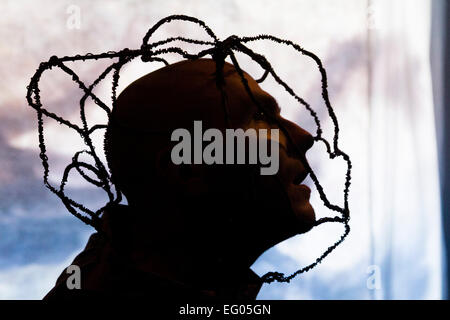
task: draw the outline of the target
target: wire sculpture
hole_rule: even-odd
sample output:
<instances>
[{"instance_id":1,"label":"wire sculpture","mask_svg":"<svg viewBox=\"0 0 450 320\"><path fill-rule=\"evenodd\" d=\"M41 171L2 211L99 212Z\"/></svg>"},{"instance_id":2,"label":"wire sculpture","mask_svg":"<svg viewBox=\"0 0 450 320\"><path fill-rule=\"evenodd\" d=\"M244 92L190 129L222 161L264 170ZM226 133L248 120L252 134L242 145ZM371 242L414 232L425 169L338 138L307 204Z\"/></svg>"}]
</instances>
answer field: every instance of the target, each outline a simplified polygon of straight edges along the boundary
<instances>
[{"instance_id":1,"label":"wire sculpture","mask_svg":"<svg viewBox=\"0 0 450 320\"><path fill-rule=\"evenodd\" d=\"M27 102L37 113L40 156L44 170L44 185L60 198L70 213L85 223L99 230L101 213L109 206L119 204L122 199L122 193L112 181L110 172L97 155L91 137L96 130L107 129L107 124L96 124L90 127L86 121L85 102L89 96L105 112L110 120L112 111L116 106L117 89L121 68L127 63L140 56L143 62L161 62L170 65L162 56L169 53L174 53L185 59L195 60L210 55L216 63L217 79L217 88L221 90L222 69L226 58L230 57L246 91L260 111L264 111L264 107L255 99L234 53L239 52L245 54L262 67L264 74L256 82L261 83L270 75L291 96L310 113L317 127L314 139L323 143L330 158L342 157L347 165L344 189L344 207L333 204L329 201L313 170L303 156L301 160L315 185L324 204L327 208L337 213L335 217L325 217L317 220L314 226L329 222L344 224L344 231L338 240L328 248L312 263L287 276L279 272L269 272L262 276L263 282L268 283L275 281L288 282L298 275L312 269L344 241L350 231L349 221L350 215L348 201L352 164L349 156L338 147L339 131L338 121L329 99L326 72L320 58L291 41L264 34L252 37L240 37L233 35L221 41L203 21L193 17L182 15L172 15L162 19L151 28L144 37L141 48L132 50L127 48L117 52L111 51L99 54L88 53L84 55L67 56L63 57L51 56L49 60L40 64L27 87ZM332 144L322 136L322 130L318 115L307 102L296 94L278 75L264 56L251 50L245 44L264 40L270 41L292 48L301 54L310 58L314 61L321 75L322 95L328 113L334 126L334 134ZM41 102L39 82L44 71L51 69L56 66L69 75L72 79L84 92L80 102L81 127L45 109ZM71 162L65 169L59 187L53 186L49 181L50 169L45 145L43 116L51 118L76 131L83 139L87 149L76 152ZM104 190L108 196L108 203L96 211L92 211L69 197L65 194L65 186L68 181L69 174L74 168L86 181ZM161 41L149 42L152 35L163 25L173 21L190 22L202 27L211 39L210 41L197 40L183 37L171 37ZM93 83L87 86L65 62L105 59L119 59L107 67ZM111 109L93 93L94 87L107 76L112 71L112 105ZM177 41L210 47L195 54L191 54L176 46L161 48L161 46ZM274 118L292 145L299 151L286 129ZM79 159L82 154L90 156L94 160L95 166ZM89 176L87 172L94 174L96 178ZM303 152L297 152L300 156Z\"/></svg>"}]
</instances>

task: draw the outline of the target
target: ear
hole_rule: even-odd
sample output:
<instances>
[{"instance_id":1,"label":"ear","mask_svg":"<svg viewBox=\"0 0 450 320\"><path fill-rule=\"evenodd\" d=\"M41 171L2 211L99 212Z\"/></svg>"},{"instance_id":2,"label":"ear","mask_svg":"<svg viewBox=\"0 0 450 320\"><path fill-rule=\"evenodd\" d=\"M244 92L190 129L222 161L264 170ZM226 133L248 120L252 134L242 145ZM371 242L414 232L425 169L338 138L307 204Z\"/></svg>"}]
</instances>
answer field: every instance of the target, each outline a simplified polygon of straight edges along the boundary
<instances>
[{"instance_id":1,"label":"ear","mask_svg":"<svg viewBox=\"0 0 450 320\"><path fill-rule=\"evenodd\" d=\"M171 158L171 148L164 148L158 152L155 161L155 165L158 178L171 188L178 190L184 195L188 196L198 196L205 195L208 191L208 185L206 177L206 171L205 164L200 165L188 164L174 164Z\"/></svg>"}]
</instances>

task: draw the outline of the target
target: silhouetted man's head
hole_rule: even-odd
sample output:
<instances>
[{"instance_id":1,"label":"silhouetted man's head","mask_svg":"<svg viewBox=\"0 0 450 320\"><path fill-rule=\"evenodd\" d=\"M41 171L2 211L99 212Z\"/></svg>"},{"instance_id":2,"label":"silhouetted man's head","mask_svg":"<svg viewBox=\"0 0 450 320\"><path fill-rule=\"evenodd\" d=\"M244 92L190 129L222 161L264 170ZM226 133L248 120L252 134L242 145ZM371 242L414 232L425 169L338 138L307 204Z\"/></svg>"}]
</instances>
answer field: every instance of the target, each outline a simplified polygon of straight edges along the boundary
<instances>
[{"instance_id":1,"label":"silhouetted man's head","mask_svg":"<svg viewBox=\"0 0 450 320\"><path fill-rule=\"evenodd\" d=\"M315 222L314 212L309 202L310 189L299 184L307 175L300 159L313 143L311 135L293 123L281 117L279 108L274 98L260 88L256 81L246 74L246 78L254 96L264 109L263 115L248 94L234 66L226 63L223 70L225 103L216 82L216 64L214 60L201 59L193 61L184 61L162 68L135 81L119 95L106 138L106 150L114 181L127 197L129 205L139 213L139 225L149 230L147 236L155 243L181 254L190 254L201 263L214 267L216 262L234 266L249 266L268 248L294 235L308 231ZM202 121L203 132L209 128L216 128L224 132L226 128L278 129L275 117L287 131L295 144L295 149L280 129L279 134L279 169L275 175L261 175L259 164L174 164L171 153L177 142L171 141L172 131L183 127L193 133L194 121Z\"/></svg>"}]
</instances>

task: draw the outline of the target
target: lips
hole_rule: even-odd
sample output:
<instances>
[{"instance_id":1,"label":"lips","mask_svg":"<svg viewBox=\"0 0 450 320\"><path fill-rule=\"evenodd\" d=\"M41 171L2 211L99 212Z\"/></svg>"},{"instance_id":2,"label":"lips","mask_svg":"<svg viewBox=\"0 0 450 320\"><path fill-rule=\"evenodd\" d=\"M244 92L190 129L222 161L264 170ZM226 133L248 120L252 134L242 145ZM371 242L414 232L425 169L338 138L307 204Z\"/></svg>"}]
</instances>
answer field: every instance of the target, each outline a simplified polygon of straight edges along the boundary
<instances>
[{"instance_id":1,"label":"lips","mask_svg":"<svg viewBox=\"0 0 450 320\"><path fill-rule=\"evenodd\" d=\"M304 169L302 170L296 174L292 182L294 186L293 187L296 191L300 191L301 194L306 195L306 198L309 200L311 192L311 189L307 186L303 184L301 184L306 178L308 176L308 172Z\"/></svg>"}]
</instances>

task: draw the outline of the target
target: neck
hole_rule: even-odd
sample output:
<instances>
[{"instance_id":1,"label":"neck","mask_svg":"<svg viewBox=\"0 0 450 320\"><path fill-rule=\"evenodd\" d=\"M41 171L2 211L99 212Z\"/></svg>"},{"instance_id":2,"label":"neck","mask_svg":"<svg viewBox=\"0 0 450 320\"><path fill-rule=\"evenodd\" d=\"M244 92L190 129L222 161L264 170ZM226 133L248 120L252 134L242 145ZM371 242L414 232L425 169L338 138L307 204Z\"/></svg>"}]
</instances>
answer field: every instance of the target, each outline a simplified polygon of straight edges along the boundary
<instances>
[{"instance_id":1,"label":"neck","mask_svg":"<svg viewBox=\"0 0 450 320\"><path fill-rule=\"evenodd\" d=\"M197 283L202 279L206 283L217 283L224 278L224 273L232 276L241 277L248 274L250 267L259 255L249 255L247 250L243 249L243 245L234 244L229 241L223 242L224 237L232 238L232 235L218 235L212 230L205 230L201 235L199 230L192 230L195 225L189 226L190 222L185 220L185 215L178 217L172 210L168 220L167 215L151 213L143 214L142 210L136 215L136 208L130 207L128 211L133 211L132 228L131 232L133 252L132 257L136 264L140 269L158 274L164 277L175 279L180 282L192 284ZM153 220L155 216L161 219ZM175 225L174 221L178 221Z\"/></svg>"},{"instance_id":2,"label":"neck","mask_svg":"<svg viewBox=\"0 0 450 320\"><path fill-rule=\"evenodd\" d=\"M178 214L166 209L170 214L159 214L153 210L149 212L145 212L137 206L121 207L125 212L116 212L120 215L129 215L128 234L131 250L130 256L137 268L142 271L154 273L166 278L192 286L209 289L214 288L226 287L232 290L237 290L247 281L251 266L259 254L249 255L247 250L243 248L241 242L239 246L230 242L224 243L224 236L230 238L230 234L226 235L219 235L213 230L206 230L202 233L198 230L193 230L194 227L198 227L186 220L186 213ZM119 224L116 228L124 228Z\"/></svg>"}]
</instances>

